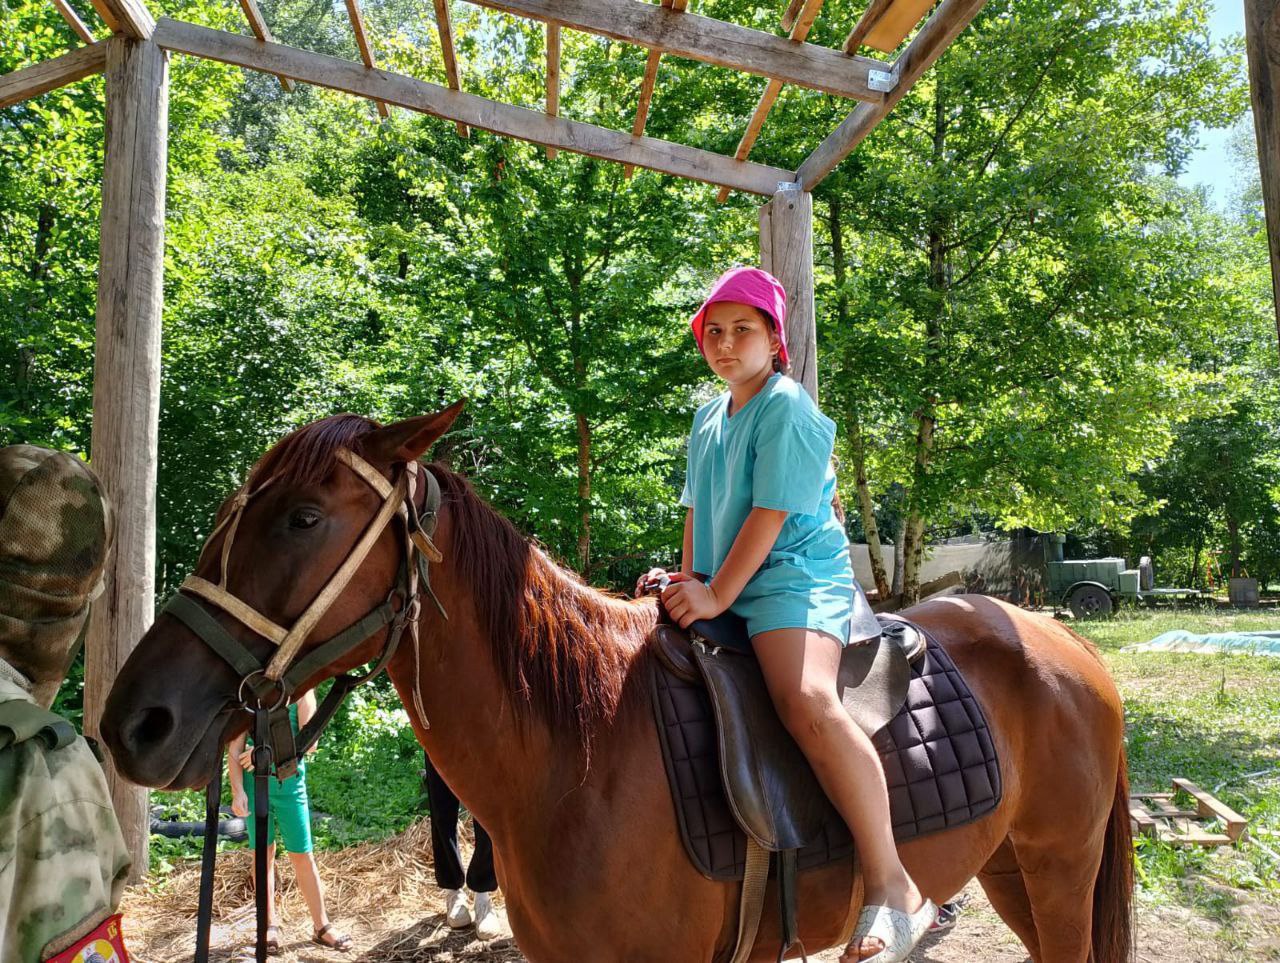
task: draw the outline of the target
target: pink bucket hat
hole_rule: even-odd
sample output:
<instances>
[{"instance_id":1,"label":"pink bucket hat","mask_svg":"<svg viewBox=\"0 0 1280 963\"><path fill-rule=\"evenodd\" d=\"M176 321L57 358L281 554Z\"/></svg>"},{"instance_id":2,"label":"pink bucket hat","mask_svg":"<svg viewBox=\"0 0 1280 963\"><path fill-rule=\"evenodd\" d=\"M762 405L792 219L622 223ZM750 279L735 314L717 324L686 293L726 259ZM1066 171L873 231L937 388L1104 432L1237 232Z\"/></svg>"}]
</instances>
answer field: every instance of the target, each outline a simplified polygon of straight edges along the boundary
<instances>
[{"instance_id":1,"label":"pink bucket hat","mask_svg":"<svg viewBox=\"0 0 1280 963\"><path fill-rule=\"evenodd\" d=\"M690 321L694 336L701 352L704 316L710 304L717 302L737 302L755 307L773 319L780 342L779 360L785 366L789 360L785 334L786 294L781 282L764 270L752 267L735 267L723 273L715 283L706 299Z\"/></svg>"}]
</instances>

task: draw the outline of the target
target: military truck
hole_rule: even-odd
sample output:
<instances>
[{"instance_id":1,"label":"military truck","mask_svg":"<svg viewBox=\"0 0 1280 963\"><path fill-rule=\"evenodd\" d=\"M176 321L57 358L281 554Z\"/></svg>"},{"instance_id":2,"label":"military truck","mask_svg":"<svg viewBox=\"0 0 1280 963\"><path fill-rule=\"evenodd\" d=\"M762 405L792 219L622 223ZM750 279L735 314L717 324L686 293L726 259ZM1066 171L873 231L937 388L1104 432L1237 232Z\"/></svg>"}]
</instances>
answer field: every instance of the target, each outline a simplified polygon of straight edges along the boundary
<instances>
[{"instance_id":1,"label":"military truck","mask_svg":"<svg viewBox=\"0 0 1280 963\"><path fill-rule=\"evenodd\" d=\"M1149 557L1142 557L1136 568L1129 568L1124 558L1114 557L1080 560L1065 560L1063 556L1064 534L1047 534L1045 538L1048 597L1056 604L1068 607L1076 618L1084 619L1104 617L1112 614L1121 600L1153 606L1162 601L1176 602L1199 599L1200 592L1196 589L1155 587L1153 566Z\"/></svg>"}]
</instances>

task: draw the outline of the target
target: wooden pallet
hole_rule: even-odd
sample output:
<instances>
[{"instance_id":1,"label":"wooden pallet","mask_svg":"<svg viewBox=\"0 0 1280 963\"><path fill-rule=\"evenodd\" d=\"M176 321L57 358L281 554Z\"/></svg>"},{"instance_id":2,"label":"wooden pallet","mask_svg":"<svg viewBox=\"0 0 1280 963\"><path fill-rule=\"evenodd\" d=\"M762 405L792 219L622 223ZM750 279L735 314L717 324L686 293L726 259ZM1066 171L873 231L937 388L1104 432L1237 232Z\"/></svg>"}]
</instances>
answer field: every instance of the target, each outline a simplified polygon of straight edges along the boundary
<instances>
[{"instance_id":1,"label":"wooden pallet","mask_svg":"<svg viewBox=\"0 0 1280 963\"><path fill-rule=\"evenodd\" d=\"M1180 845L1222 846L1231 844L1240 839L1247 827L1247 820L1214 797L1187 779L1173 778L1173 792L1161 793L1139 793L1130 796L1130 815L1134 832L1152 836L1162 841ZM1184 808L1174 803L1180 793L1190 796L1195 808ZM1202 823L1214 820L1220 821L1226 832L1209 832Z\"/></svg>"}]
</instances>

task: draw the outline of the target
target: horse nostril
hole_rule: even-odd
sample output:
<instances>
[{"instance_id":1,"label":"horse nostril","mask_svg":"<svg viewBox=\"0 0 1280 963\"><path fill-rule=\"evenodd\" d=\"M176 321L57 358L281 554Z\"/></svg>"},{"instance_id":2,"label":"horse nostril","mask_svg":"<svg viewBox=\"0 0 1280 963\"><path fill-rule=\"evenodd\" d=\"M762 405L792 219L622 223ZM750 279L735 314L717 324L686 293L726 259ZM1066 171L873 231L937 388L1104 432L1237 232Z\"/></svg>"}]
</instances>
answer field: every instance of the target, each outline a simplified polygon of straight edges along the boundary
<instances>
[{"instance_id":1,"label":"horse nostril","mask_svg":"<svg viewBox=\"0 0 1280 963\"><path fill-rule=\"evenodd\" d=\"M139 712L122 728L121 741L129 751L136 754L165 743L175 730L175 720L171 711L164 707L152 706Z\"/></svg>"}]
</instances>

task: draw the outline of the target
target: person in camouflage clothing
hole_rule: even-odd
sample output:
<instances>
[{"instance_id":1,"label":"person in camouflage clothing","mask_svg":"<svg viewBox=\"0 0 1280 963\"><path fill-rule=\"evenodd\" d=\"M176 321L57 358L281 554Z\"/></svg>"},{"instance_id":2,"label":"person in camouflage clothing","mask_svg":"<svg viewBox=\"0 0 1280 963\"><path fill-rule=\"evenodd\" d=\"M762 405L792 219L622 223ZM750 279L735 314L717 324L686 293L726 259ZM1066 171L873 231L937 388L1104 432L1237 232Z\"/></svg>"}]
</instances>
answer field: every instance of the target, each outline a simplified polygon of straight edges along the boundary
<instances>
[{"instance_id":1,"label":"person in camouflage clothing","mask_svg":"<svg viewBox=\"0 0 1280 963\"><path fill-rule=\"evenodd\" d=\"M52 958L96 929L116 910L130 866L101 766L87 742L67 723L47 711L81 645L90 602L99 592L113 531L111 510L96 477L81 460L63 453L24 445L0 448L0 962L35 963Z\"/></svg>"}]
</instances>

